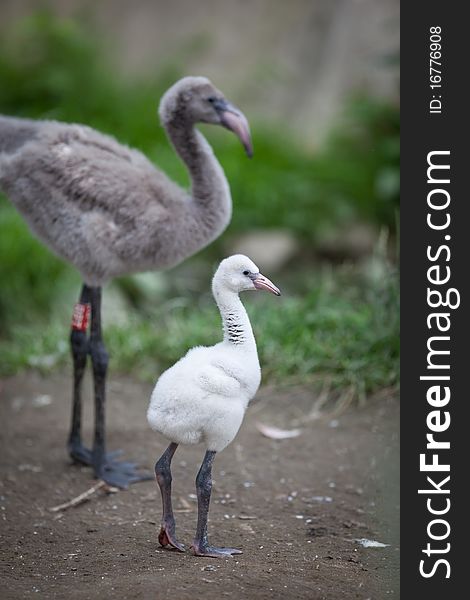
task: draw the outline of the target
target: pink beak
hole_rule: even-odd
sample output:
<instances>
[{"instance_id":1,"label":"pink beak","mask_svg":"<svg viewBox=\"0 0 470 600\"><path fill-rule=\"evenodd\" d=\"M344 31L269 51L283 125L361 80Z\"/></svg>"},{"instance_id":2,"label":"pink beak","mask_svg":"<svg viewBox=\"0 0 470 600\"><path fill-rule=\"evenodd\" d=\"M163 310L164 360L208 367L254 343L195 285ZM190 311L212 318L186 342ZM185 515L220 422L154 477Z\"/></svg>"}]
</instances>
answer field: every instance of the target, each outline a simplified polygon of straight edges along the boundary
<instances>
[{"instance_id":1,"label":"pink beak","mask_svg":"<svg viewBox=\"0 0 470 600\"><path fill-rule=\"evenodd\" d=\"M248 122L243 113L230 104L226 103L223 110L221 110L220 115L222 125L235 133L242 143L245 149L247 155L251 158L253 155L253 148L251 140L251 136Z\"/></svg>"},{"instance_id":2,"label":"pink beak","mask_svg":"<svg viewBox=\"0 0 470 600\"><path fill-rule=\"evenodd\" d=\"M261 290L265 290L270 292L278 296L282 295L281 294L280 290L267 278L260 273L253 276L253 283L256 289Z\"/></svg>"}]
</instances>

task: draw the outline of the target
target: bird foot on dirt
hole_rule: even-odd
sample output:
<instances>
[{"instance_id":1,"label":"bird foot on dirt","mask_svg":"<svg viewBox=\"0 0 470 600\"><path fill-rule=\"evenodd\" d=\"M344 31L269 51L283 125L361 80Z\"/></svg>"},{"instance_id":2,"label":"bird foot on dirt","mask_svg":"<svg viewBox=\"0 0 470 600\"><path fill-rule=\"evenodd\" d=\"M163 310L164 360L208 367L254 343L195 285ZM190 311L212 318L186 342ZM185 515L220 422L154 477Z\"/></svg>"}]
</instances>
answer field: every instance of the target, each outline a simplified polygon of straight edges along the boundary
<instances>
[{"instance_id":1,"label":"bird foot on dirt","mask_svg":"<svg viewBox=\"0 0 470 600\"><path fill-rule=\"evenodd\" d=\"M208 545L204 545L194 542L190 549L195 556L203 556L215 558L225 558L229 557L233 555L242 554L242 550L234 548L228 547L219 547Z\"/></svg>"},{"instance_id":2,"label":"bird foot on dirt","mask_svg":"<svg viewBox=\"0 0 470 600\"><path fill-rule=\"evenodd\" d=\"M175 528L169 524L162 523L158 538L159 543L164 547L169 546L181 552L185 552L185 546L176 540L175 533Z\"/></svg>"},{"instance_id":3,"label":"bird foot on dirt","mask_svg":"<svg viewBox=\"0 0 470 600\"><path fill-rule=\"evenodd\" d=\"M97 468L95 468L95 477L104 481L110 486L122 489L127 489L132 484L143 481L153 480L154 476L152 473L144 471L139 471L135 463L120 461L109 461Z\"/></svg>"},{"instance_id":4,"label":"bird foot on dirt","mask_svg":"<svg viewBox=\"0 0 470 600\"><path fill-rule=\"evenodd\" d=\"M117 450L106 454L103 461L97 461L93 457L92 451L81 444L69 445L69 453L73 461L82 465L94 467L95 477L104 481L110 486L122 489L127 489L131 484L148 480L153 480L154 476L152 473L138 470L135 463L114 460L123 454L123 450ZM95 466L97 462L102 464Z\"/></svg>"},{"instance_id":5,"label":"bird foot on dirt","mask_svg":"<svg viewBox=\"0 0 470 600\"><path fill-rule=\"evenodd\" d=\"M69 454L73 462L86 466L92 466L93 462L92 457L92 451L81 444L69 444L68 447ZM123 450L117 450L106 454L106 461L111 463L114 459L123 454Z\"/></svg>"}]
</instances>

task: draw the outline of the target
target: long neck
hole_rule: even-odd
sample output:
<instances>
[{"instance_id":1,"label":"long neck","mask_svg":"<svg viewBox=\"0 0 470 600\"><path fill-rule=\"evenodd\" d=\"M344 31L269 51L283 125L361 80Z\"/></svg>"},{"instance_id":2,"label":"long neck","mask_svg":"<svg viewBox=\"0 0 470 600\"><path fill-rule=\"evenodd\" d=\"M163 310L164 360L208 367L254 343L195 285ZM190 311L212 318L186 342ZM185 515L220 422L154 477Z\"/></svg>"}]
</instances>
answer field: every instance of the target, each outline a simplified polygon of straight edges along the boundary
<instances>
[{"instance_id":1,"label":"long neck","mask_svg":"<svg viewBox=\"0 0 470 600\"><path fill-rule=\"evenodd\" d=\"M226 291L225 289L221 290L214 289L214 295L222 318L224 337L224 342L233 346L256 351L256 343L250 321L247 313L237 293Z\"/></svg>"},{"instance_id":2,"label":"long neck","mask_svg":"<svg viewBox=\"0 0 470 600\"><path fill-rule=\"evenodd\" d=\"M180 114L176 115L164 124L167 133L176 151L187 167L191 181L191 193L193 213L196 220L203 233L207 236L207 243L219 236L229 223L232 212L232 204L229 186L223 170L216 158L209 144L202 134L196 130L191 122L187 122Z\"/></svg>"}]
</instances>

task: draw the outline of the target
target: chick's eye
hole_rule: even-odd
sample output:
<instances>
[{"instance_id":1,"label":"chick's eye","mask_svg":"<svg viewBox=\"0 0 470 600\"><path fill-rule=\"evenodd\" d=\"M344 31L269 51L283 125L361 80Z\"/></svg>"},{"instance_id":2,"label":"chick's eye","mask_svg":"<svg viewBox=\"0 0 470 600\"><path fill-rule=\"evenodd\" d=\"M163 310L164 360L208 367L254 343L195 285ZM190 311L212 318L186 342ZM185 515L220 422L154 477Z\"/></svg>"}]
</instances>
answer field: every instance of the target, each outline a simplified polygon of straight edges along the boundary
<instances>
[{"instance_id":1,"label":"chick's eye","mask_svg":"<svg viewBox=\"0 0 470 600\"><path fill-rule=\"evenodd\" d=\"M212 104L216 101L216 98L212 96L208 98L207 97L207 101Z\"/></svg>"},{"instance_id":2,"label":"chick's eye","mask_svg":"<svg viewBox=\"0 0 470 600\"><path fill-rule=\"evenodd\" d=\"M251 273L250 272L249 270L245 270L244 272L243 270L243 274L246 276L247 276Z\"/></svg>"}]
</instances>

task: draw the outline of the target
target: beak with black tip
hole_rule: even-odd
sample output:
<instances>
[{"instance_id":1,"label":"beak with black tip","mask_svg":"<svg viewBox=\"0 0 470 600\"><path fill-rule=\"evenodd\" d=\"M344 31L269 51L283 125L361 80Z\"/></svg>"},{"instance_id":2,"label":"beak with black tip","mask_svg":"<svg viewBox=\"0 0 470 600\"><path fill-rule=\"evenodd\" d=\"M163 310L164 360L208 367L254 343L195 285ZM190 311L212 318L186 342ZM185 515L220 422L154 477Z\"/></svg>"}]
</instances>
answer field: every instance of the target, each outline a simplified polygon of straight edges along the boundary
<instances>
[{"instance_id":1,"label":"beak with black tip","mask_svg":"<svg viewBox=\"0 0 470 600\"><path fill-rule=\"evenodd\" d=\"M217 99L213 106L220 116L221 123L224 127L235 133L240 140L245 149L247 156L251 158L253 155L253 149L249 125L247 119L240 110L224 99Z\"/></svg>"},{"instance_id":2,"label":"beak with black tip","mask_svg":"<svg viewBox=\"0 0 470 600\"><path fill-rule=\"evenodd\" d=\"M278 296L282 295L281 294L280 290L266 277L260 273L252 274L252 280L254 285L257 290L263 290L268 291Z\"/></svg>"}]
</instances>

